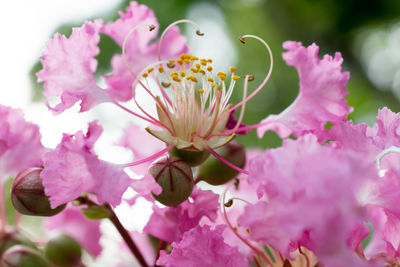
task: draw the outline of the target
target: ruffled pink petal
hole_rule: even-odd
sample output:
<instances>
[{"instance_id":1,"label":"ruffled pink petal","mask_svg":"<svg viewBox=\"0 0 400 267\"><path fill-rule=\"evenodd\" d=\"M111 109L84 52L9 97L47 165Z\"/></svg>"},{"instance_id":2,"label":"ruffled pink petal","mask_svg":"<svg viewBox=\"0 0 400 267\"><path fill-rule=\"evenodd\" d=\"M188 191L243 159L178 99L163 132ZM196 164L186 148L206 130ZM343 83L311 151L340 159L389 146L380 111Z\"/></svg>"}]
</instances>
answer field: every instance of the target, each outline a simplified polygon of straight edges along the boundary
<instances>
[{"instance_id":1,"label":"ruffled pink petal","mask_svg":"<svg viewBox=\"0 0 400 267\"><path fill-rule=\"evenodd\" d=\"M93 146L102 131L101 127L95 122L91 122L86 136L80 131L73 135L64 134L62 141L55 150L45 153L42 158L43 159L44 169L41 173L46 195L50 196L50 203L53 208L63 204L74 200L83 193L95 193L99 202L102 203L106 202L114 206L118 205L121 201L122 195L131 183L131 179L127 175L122 169L109 163L99 160L93 151Z\"/></svg>"},{"instance_id":2,"label":"ruffled pink petal","mask_svg":"<svg viewBox=\"0 0 400 267\"><path fill-rule=\"evenodd\" d=\"M349 73L341 71L342 58L340 53L336 53L334 58L326 54L322 59L318 59L318 46L314 44L306 48L300 42L287 41L282 46L289 51L282 55L288 65L295 67L299 73L300 85L300 91L298 96L294 102L279 115L271 115L262 121L263 125L256 130L261 138L267 130L274 130L281 138L285 138L292 134L297 137L309 132L316 134L319 138L325 131L324 127L327 121L335 124L340 121L345 121L347 115L353 110L348 105L345 97L348 93L345 86L349 78Z\"/></svg>"},{"instance_id":3,"label":"ruffled pink petal","mask_svg":"<svg viewBox=\"0 0 400 267\"><path fill-rule=\"evenodd\" d=\"M135 2L131 2L125 13L119 12L120 18L114 22L109 23L104 26L102 32L108 35L112 38L122 47L126 35L136 26L142 24L152 24L156 26L156 30L150 31L148 27L143 27L133 32L128 39L126 46L126 57L129 65L136 75L148 65L158 61L158 42L150 43L157 35L158 29L158 24L154 15L153 11L144 5L140 5ZM128 69L121 54L113 56L111 64L113 71L112 75L105 78L109 87L108 91L112 96L121 101L129 101L132 97L132 85L134 78ZM188 48L186 44L186 38L180 34L179 28L174 27L165 35L161 50L161 59L177 58L180 54L188 52Z\"/></svg>"},{"instance_id":4,"label":"ruffled pink petal","mask_svg":"<svg viewBox=\"0 0 400 267\"><path fill-rule=\"evenodd\" d=\"M178 266L209 267L240 267L247 266L248 262L245 256L240 253L237 247L232 247L225 243L222 236L225 226L220 225L215 228L215 230L211 230L209 226L199 226L185 233L180 242L174 242L172 245L173 249L170 255L163 250L156 264L167 267Z\"/></svg>"},{"instance_id":5,"label":"ruffled pink petal","mask_svg":"<svg viewBox=\"0 0 400 267\"><path fill-rule=\"evenodd\" d=\"M387 148L391 146L400 146L400 113L395 113L386 107L379 110L377 116L375 125L373 127L368 129L367 134L373 138L375 145L382 149Z\"/></svg>"},{"instance_id":6,"label":"ruffled pink petal","mask_svg":"<svg viewBox=\"0 0 400 267\"><path fill-rule=\"evenodd\" d=\"M68 205L62 212L54 216L47 218L45 222L46 227L51 230L58 230L65 234L69 235L75 239L90 253L94 256L100 255L102 248L100 244L100 239L101 235L100 228L100 220L89 220L84 217L79 208L74 206Z\"/></svg>"},{"instance_id":7,"label":"ruffled pink petal","mask_svg":"<svg viewBox=\"0 0 400 267\"><path fill-rule=\"evenodd\" d=\"M156 196L157 195L161 194L162 190L161 186L155 181L154 177L149 174L145 174L143 178L137 180L133 180L131 186L132 189L137 193L134 197L129 200L129 205L134 205L134 204L139 197L143 197L147 200L153 202L154 202L154 199L152 195L153 192Z\"/></svg>"},{"instance_id":8,"label":"ruffled pink petal","mask_svg":"<svg viewBox=\"0 0 400 267\"><path fill-rule=\"evenodd\" d=\"M74 28L70 37L68 38L58 33L55 34L54 38L48 41L45 52L43 53L42 60L43 69L37 73L38 81L44 83L44 94L49 102L50 98L59 97L62 102L53 107L47 106L55 113L60 113L74 105L76 102L80 101L81 112L85 111L102 102L109 101L109 97L105 91L97 86L94 76L97 66L97 61L95 58L99 52L98 44L100 39L99 31L104 26L100 20L93 22L86 22L81 28Z\"/></svg>"},{"instance_id":9,"label":"ruffled pink petal","mask_svg":"<svg viewBox=\"0 0 400 267\"><path fill-rule=\"evenodd\" d=\"M24 116L21 110L14 109L0 105L0 171L1 175L0 180L7 179L24 169L35 166L39 166L42 164L41 155L46 151L41 142L41 136L38 125L33 124L25 121Z\"/></svg>"},{"instance_id":10,"label":"ruffled pink petal","mask_svg":"<svg viewBox=\"0 0 400 267\"><path fill-rule=\"evenodd\" d=\"M211 221L215 221L217 217L218 205L218 195L217 195L211 191L205 191L195 188L191 196L193 201L186 200L186 201L176 207L172 207L160 208L156 206L153 207L153 213L149 221L143 231L168 242L178 241L181 238L183 233L197 226L204 217Z\"/></svg>"}]
</instances>

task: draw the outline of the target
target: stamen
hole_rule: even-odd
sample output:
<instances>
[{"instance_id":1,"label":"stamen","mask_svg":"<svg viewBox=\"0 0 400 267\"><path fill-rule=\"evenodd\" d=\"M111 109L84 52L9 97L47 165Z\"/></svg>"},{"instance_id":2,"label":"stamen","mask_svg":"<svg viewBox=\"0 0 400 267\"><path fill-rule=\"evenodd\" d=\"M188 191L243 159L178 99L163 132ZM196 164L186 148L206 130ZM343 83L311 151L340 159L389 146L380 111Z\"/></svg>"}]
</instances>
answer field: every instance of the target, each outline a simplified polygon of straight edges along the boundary
<instances>
[{"instance_id":1,"label":"stamen","mask_svg":"<svg viewBox=\"0 0 400 267\"><path fill-rule=\"evenodd\" d=\"M169 29L170 29L174 26L181 23L188 23L193 25L197 28L196 33L197 35L202 36L204 35L201 31L199 26L194 22L190 20L184 19L183 20L179 20L172 23L164 30L160 38L158 46L158 60L161 60L161 48L162 42L166 33L167 33Z\"/></svg>"},{"instance_id":2,"label":"stamen","mask_svg":"<svg viewBox=\"0 0 400 267\"><path fill-rule=\"evenodd\" d=\"M392 146L388 148L383 150L383 151L376 156L375 161L377 167L379 172L378 173L380 177L383 177L386 171L387 170L381 169L381 160L388 154L393 152L396 153L400 153L400 147Z\"/></svg>"},{"instance_id":3,"label":"stamen","mask_svg":"<svg viewBox=\"0 0 400 267\"><path fill-rule=\"evenodd\" d=\"M264 253L254 246L247 240L243 237L237 232L237 228L235 231L235 227L233 227L227 215L225 203L226 203L225 200L228 188L226 188L223 193L222 196L222 198L221 205L220 205L223 215L225 221L228 226L237 237L243 242L259 256L263 258L269 265L273 267L274 266L270 259L265 256Z\"/></svg>"},{"instance_id":4,"label":"stamen","mask_svg":"<svg viewBox=\"0 0 400 267\"><path fill-rule=\"evenodd\" d=\"M149 31L151 31L155 29L155 25L151 24L139 24L130 30L126 36L125 36L122 47L122 53L124 62L126 66L130 72L135 78L136 76L136 75L130 66L127 60L126 55L126 44L128 39L133 32L140 28L145 27L149 27Z\"/></svg>"},{"instance_id":5,"label":"stamen","mask_svg":"<svg viewBox=\"0 0 400 267\"><path fill-rule=\"evenodd\" d=\"M250 100L252 98L262 89L269 79L271 75L273 67L273 57L272 52L268 44L261 38L257 36L253 35L246 35L239 37L239 41L241 41L244 45L245 43L245 39L248 38L253 38L259 41L267 48L270 59L270 65L266 76L262 83L245 99L228 110L221 115L218 119L219 122L222 118L223 118L228 115L246 102Z\"/></svg>"},{"instance_id":6,"label":"stamen","mask_svg":"<svg viewBox=\"0 0 400 267\"><path fill-rule=\"evenodd\" d=\"M224 158L215 152L212 148L208 147L206 149L215 157L222 162L228 166L238 171L247 175L249 174L248 171L245 170L240 168L228 161Z\"/></svg>"},{"instance_id":7,"label":"stamen","mask_svg":"<svg viewBox=\"0 0 400 267\"><path fill-rule=\"evenodd\" d=\"M136 166L159 157L166 153L170 150L176 145L173 144L171 144L164 149L148 157L137 161L132 163L124 164L123 166L124 168L129 167Z\"/></svg>"}]
</instances>

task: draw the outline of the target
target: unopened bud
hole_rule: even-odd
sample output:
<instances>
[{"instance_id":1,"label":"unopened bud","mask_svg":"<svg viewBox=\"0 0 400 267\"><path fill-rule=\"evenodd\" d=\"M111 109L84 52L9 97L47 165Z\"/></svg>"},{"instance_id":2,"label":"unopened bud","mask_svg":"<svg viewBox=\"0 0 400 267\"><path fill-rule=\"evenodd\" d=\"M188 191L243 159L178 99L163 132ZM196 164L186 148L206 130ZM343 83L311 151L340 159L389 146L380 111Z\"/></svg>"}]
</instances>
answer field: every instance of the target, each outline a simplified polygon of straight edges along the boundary
<instances>
[{"instance_id":1,"label":"unopened bud","mask_svg":"<svg viewBox=\"0 0 400 267\"><path fill-rule=\"evenodd\" d=\"M9 248L15 245L24 245L32 248L36 248L35 244L27 238L20 233L14 229L10 228L7 227L4 232L0 232L0 256Z\"/></svg>"},{"instance_id":2,"label":"unopened bud","mask_svg":"<svg viewBox=\"0 0 400 267\"><path fill-rule=\"evenodd\" d=\"M19 212L26 215L37 216L52 216L60 212L64 209L66 205L62 205L54 209L50 208L50 203L48 198L45 194L44 189L40 175L42 168L32 167L20 172L14 180L12 185L11 192L11 198L14 208Z\"/></svg>"},{"instance_id":3,"label":"unopened bud","mask_svg":"<svg viewBox=\"0 0 400 267\"><path fill-rule=\"evenodd\" d=\"M16 267L14 266L23 267L50 267L49 263L46 259L39 251L26 246L20 245L15 245L7 250L3 255L1 259L1 266L8 267Z\"/></svg>"},{"instance_id":4,"label":"unopened bud","mask_svg":"<svg viewBox=\"0 0 400 267\"><path fill-rule=\"evenodd\" d=\"M170 156L171 155L185 160L185 161L189 166L194 167L199 165L205 161L209 156L209 151L205 150L199 152L186 150L178 149L175 147L169 151Z\"/></svg>"},{"instance_id":5,"label":"unopened bud","mask_svg":"<svg viewBox=\"0 0 400 267\"><path fill-rule=\"evenodd\" d=\"M153 176L157 183L161 186L162 190L161 194L157 195L153 194L154 198L161 203L167 206L176 206L186 200L190 195L193 189L194 184L192 171L189 165L182 159L168 155L159 159L152 164L149 169L149 173Z\"/></svg>"},{"instance_id":6,"label":"unopened bud","mask_svg":"<svg viewBox=\"0 0 400 267\"><path fill-rule=\"evenodd\" d=\"M199 171L198 175L199 179L203 180L212 185L221 185L226 183L238 175L238 171L228 166L216 158L214 157L210 157L199 167ZM230 142L224 146L215 150L217 153L229 162L240 168L244 167L246 160L245 150L243 146L236 142Z\"/></svg>"},{"instance_id":7,"label":"unopened bud","mask_svg":"<svg viewBox=\"0 0 400 267\"><path fill-rule=\"evenodd\" d=\"M60 235L50 240L47 244L45 248L45 254L48 259L54 264L61 267L69 267L80 266L81 262L82 250L80 244L74 239L67 235Z\"/></svg>"}]
</instances>

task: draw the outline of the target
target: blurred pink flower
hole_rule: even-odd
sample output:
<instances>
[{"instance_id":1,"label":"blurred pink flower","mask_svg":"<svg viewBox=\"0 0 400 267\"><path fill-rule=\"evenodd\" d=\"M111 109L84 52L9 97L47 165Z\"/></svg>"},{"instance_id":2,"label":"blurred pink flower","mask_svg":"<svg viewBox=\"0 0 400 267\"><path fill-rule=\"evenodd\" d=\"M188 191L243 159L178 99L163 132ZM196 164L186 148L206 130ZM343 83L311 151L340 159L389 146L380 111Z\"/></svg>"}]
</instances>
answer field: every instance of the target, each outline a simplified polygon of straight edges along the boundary
<instances>
[{"instance_id":1,"label":"blurred pink flower","mask_svg":"<svg viewBox=\"0 0 400 267\"><path fill-rule=\"evenodd\" d=\"M0 175L1 173L0 181L5 180L15 175L24 169L35 166L41 166L41 155L46 151L41 142L41 136L37 125L25 121L24 116L21 110L14 109L0 105Z\"/></svg>"},{"instance_id":2,"label":"blurred pink flower","mask_svg":"<svg viewBox=\"0 0 400 267\"><path fill-rule=\"evenodd\" d=\"M204 225L206 226L198 226L183 234L181 241L172 243L173 250L169 255L165 251L161 251L160 257L156 263L166 267L179 266L208 267L241 267L249 265L246 257L239 252L238 248L232 247L225 243L222 236L225 226L220 225L215 228L215 230L211 230L210 226Z\"/></svg>"},{"instance_id":3,"label":"blurred pink flower","mask_svg":"<svg viewBox=\"0 0 400 267\"><path fill-rule=\"evenodd\" d=\"M79 207L75 207L69 204L62 212L54 216L46 218L45 225L49 230L57 230L65 234L69 235L78 241L83 247L87 251L94 256L100 255L102 248L99 241L101 236L100 227L100 220L89 220L85 218L81 211Z\"/></svg>"},{"instance_id":4,"label":"blurred pink flower","mask_svg":"<svg viewBox=\"0 0 400 267\"><path fill-rule=\"evenodd\" d=\"M187 200L176 207L171 207L161 208L157 206L153 206L153 213L149 221L143 231L162 240L169 242L178 241L182 238L182 234L198 225L203 218L206 217L211 221L215 221L217 217L217 213L219 205L218 200L218 195L210 191L203 191L195 187L191 195L192 201Z\"/></svg>"}]
</instances>

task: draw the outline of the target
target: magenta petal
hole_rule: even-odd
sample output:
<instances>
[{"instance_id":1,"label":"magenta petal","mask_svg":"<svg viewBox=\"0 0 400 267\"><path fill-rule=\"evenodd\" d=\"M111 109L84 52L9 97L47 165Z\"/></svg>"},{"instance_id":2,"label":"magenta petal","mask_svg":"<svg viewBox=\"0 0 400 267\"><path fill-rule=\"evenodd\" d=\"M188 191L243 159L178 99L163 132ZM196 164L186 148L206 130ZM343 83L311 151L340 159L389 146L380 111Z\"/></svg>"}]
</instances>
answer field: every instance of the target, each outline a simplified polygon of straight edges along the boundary
<instances>
[{"instance_id":1,"label":"magenta petal","mask_svg":"<svg viewBox=\"0 0 400 267\"><path fill-rule=\"evenodd\" d=\"M94 76L97 66L97 61L95 58L99 52L98 44L100 39L99 31L104 26L100 20L93 22L86 22L81 28L74 28L70 37L68 38L58 33L55 34L54 38L48 41L45 52L43 53L42 60L43 69L37 73L38 81L44 83L44 94L48 100L54 97L59 97L62 102L51 108L48 103L47 106L56 114L60 113L74 105L76 102L81 101L81 112L85 111L102 102L109 101L109 97L105 91L97 86Z\"/></svg>"},{"instance_id":2,"label":"magenta petal","mask_svg":"<svg viewBox=\"0 0 400 267\"><path fill-rule=\"evenodd\" d=\"M348 105L345 97L348 93L345 86L349 78L349 73L341 71L342 58L340 53L336 53L334 58L325 54L322 60L318 58L318 46L314 44L306 48L297 42L287 41L282 46L289 51L282 55L288 65L293 66L297 69L300 81L300 91L298 96L294 102L279 115L271 115L262 121L264 125L258 128L258 134L261 138L267 130L274 130L281 138L285 138L292 134L297 137L309 132L316 134L320 138L321 134L325 131L324 127L327 121L334 124L340 121L345 121L347 115L353 110Z\"/></svg>"},{"instance_id":3,"label":"magenta petal","mask_svg":"<svg viewBox=\"0 0 400 267\"><path fill-rule=\"evenodd\" d=\"M202 227L198 226L184 234L180 242L174 242L172 245L173 249L170 255L164 252L162 252L156 264L167 267L178 266L209 267L239 267L248 266L248 262L245 256L240 253L237 247L232 247L225 243L222 236L225 226L220 225L215 228L215 230L211 230L208 225Z\"/></svg>"},{"instance_id":4,"label":"magenta petal","mask_svg":"<svg viewBox=\"0 0 400 267\"><path fill-rule=\"evenodd\" d=\"M95 122L91 122L86 136L80 131L73 135L64 134L62 141L55 150L45 153L42 158L43 159L44 169L41 174L46 195L50 197L51 206L54 208L60 205L74 200L83 193L95 193L99 202L102 203L106 202L114 206L118 205L121 201L122 195L131 183L132 181L121 168L106 162L99 160L92 149L95 142L100 135L102 128Z\"/></svg>"}]
</instances>

